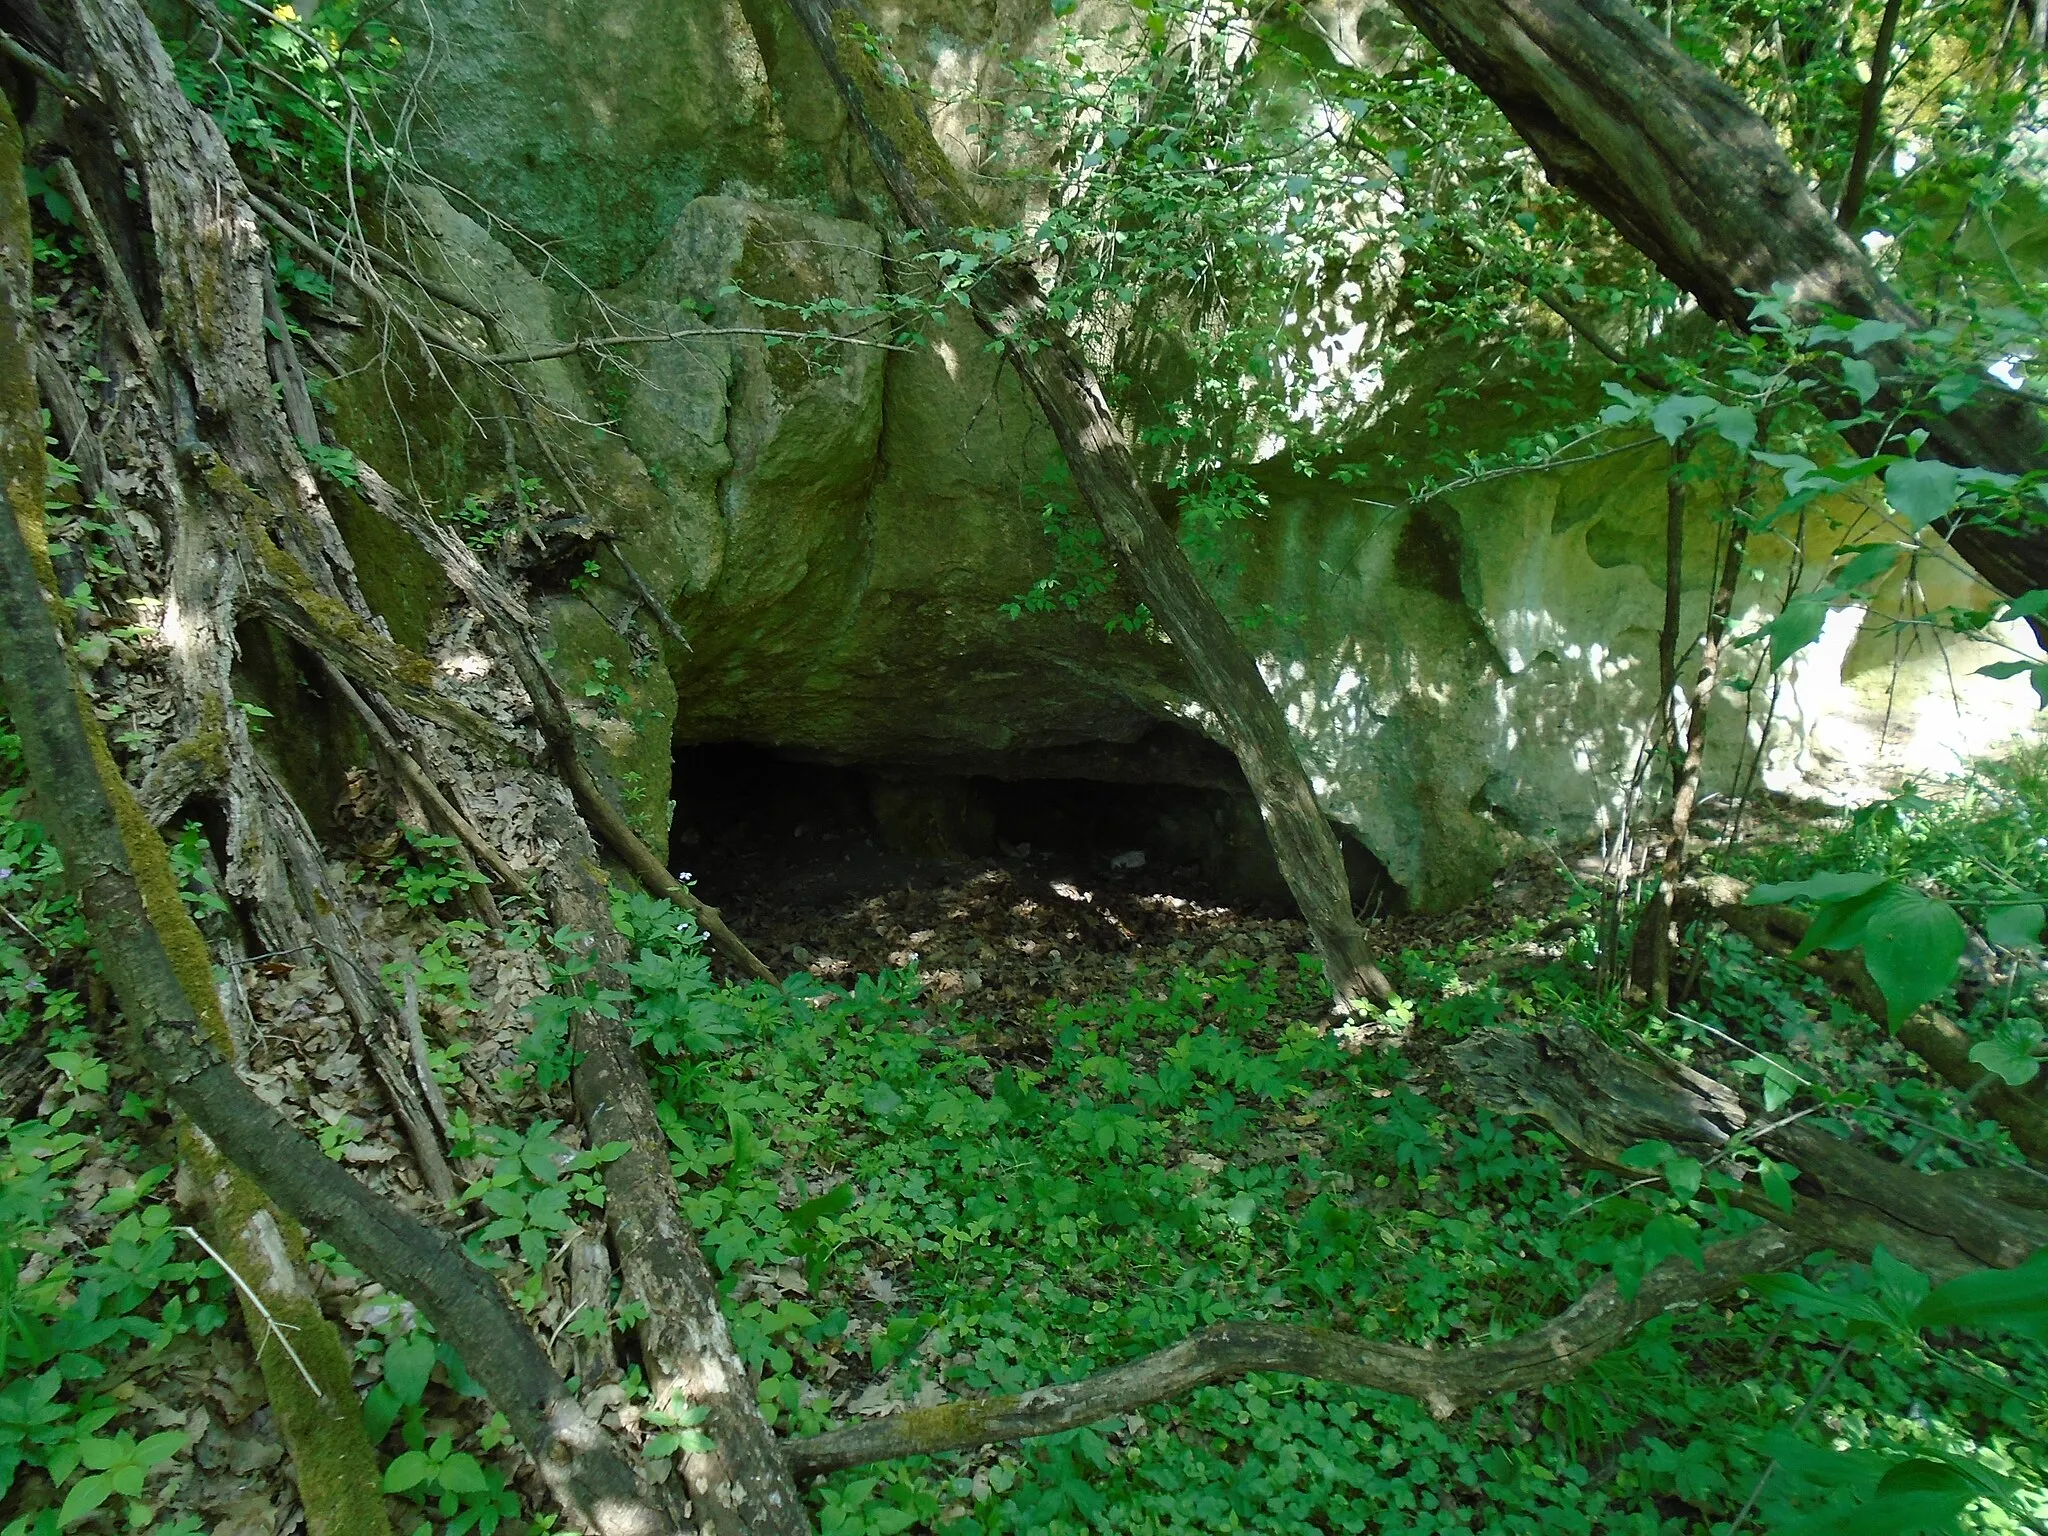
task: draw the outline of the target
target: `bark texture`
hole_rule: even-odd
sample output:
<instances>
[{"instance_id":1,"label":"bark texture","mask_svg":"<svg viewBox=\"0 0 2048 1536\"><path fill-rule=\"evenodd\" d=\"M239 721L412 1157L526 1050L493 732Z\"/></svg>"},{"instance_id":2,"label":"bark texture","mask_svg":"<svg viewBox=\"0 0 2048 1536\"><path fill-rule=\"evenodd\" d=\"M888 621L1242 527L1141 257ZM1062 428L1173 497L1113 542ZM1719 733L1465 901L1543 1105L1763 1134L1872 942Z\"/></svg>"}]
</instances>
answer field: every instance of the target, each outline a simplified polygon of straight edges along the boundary
<instances>
[{"instance_id":1,"label":"bark texture","mask_svg":"<svg viewBox=\"0 0 2048 1536\"><path fill-rule=\"evenodd\" d=\"M304 1279L301 1235L244 1172L222 1162L200 1135L187 1132L184 1162L216 1244L257 1298L238 1294L279 1431L289 1453L310 1536L391 1536L376 1458L362 1430L348 1352ZM5 507L0 509L0 582L0 681L15 719L23 707L77 720L82 712L44 593L52 588L42 529L44 463L34 367L29 214L22 174L21 138L10 108L0 96L0 460L4 460ZM151 835L141 854L183 921L185 980L200 985L189 999L195 1023L221 1052L232 1051L230 1031L214 994L205 949L178 897L161 844ZM112 770L104 751L61 757L38 742L45 763L67 761L99 773ZM109 819L99 825L101 859L123 858L119 830ZM270 1336L274 1324L290 1331L296 1360ZM66 847L67 870L89 866ZM158 975L157 986L175 986L179 978ZM39 790L39 807L53 784Z\"/></svg>"},{"instance_id":2,"label":"bark texture","mask_svg":"<svg viewBox=\"0 0 2048 1536\"><path fill-rule=\"evenodd\" d=\"M1243 643L1204 587L1174 535L1151 505L1125 439L1091 367L1063 328L1048 314L1035 278L1019 265L996 262L968 292L976 321L999 343L1044 412L1079 492L1097 521L1116 562L1182 655L1189 674L1257 800L1281 871L1310 929L1340 1005L1385 1002L1392 994L1355 919L1340 847L1299 758L1285 716ZM790 0L793 12L815 46L904 221L935 251L953 249L983 218L941 150L897 68L851 0Z\"/></svg>"},{"instance_id":3,"label":"bark texture","mask_svg":"<svg viewBox=\"0 0 2048 1536\"><path fill-rule=\"evenodd\" d=\"M1791 163L1769 124L1708 69L1682 52L1628 0L1397 0L1402 10L1449 61L1492 99L1536 152L1552 181L1579 194L1712 315L1738 329L1749 326L1755 295L1786 285L1795 317L1811 322L1831 310L1918 326L1919 318L1884 279ZM1947 414L1928 408L1929 363L1912 344L1896 341L1867 352L1881 379L1876 407L1929 428L1928 452L1950 463L2021 474L2048 465L2048 425L2033 406L1986 376L1975 400ZM2048 585L2048 537L1964 524L1945 531L1953 547L1993 586L2010 595ZM1856 429L1848 435L1865 452L1875 446L1877 428ZM1860 414L1861 404L1845 397L1846 414Z\"/></svg>"},{"instance_id":4,"label":"bark texture","mask_svg":"<svg viewBox=\"0 0 2048 1536\"><path fill-rule=\"evenodd\" d=\"M1504 1113L1535 1115L1589 1161L1617 1172L1636 1172L1620 1159L1637 1142L1659 1140L1707 1165L1728 1167L1738 1149L1759 1152L1799 1170L1790 1206L1781 1207L1758 1191L1731 1196L1735 1203L1800 1238L1863 1258L1877 1245L1941 1280L1982 1267L2014 1267L2048 1241L2048 1216L1993 1196L1965 1193L1950 1179L1915 1172L1825 1128L1812 1113L1765 1114L1735 1090L1699 1072L1641 1051L1622 1053L1575 1025L1530 1032L1479 1031L1452 1049L1465 1086L1478 1101Z\"/></svg>"}]
</instances>

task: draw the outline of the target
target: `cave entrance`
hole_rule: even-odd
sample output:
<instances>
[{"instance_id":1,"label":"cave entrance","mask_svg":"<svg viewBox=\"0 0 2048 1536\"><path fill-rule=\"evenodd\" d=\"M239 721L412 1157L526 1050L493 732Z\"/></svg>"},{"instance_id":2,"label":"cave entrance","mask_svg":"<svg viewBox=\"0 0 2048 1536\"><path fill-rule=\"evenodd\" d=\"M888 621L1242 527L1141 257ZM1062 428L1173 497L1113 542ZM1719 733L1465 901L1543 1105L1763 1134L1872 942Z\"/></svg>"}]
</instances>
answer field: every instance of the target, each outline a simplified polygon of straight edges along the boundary
<instances>
[{"instance_id":1,"label":"cave entrance","mask_svg":"<svg viewBox=\"0 0 2048 1536\"><path fill-rule=\"evenodd\" d=\"M1164 726L1133 744L1104 743L928 764L832 762L798 752L741 742L691 744L676 751L671 864L692 876L708 901L831 902L902 886L943 883L978 868L1002 866L1274 913L1293 911L1254 802L1229 754L1195 734ZM1400 909L1402 894L1376 856L1340 827L1354 902L1370 915Z\"/></svg>"}]
</instances>

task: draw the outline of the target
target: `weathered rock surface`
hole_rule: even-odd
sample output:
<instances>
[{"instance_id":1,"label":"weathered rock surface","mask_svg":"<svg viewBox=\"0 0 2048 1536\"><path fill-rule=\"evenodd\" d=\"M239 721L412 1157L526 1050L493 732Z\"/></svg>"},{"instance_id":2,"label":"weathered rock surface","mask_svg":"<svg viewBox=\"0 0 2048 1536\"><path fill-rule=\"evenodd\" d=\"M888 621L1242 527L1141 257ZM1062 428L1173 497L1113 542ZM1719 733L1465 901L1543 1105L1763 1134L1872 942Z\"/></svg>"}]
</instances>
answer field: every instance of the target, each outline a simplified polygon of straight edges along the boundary
<instances>
[{"instance_id":1,"label":"weathered rock surface","mask_svg":"<svg viewBox=\"0 0 2048 1536\"><path fill-rule=\"evenodd\" d=\"M551 602L559 660L600 760L659 841L672 742L755 741L840 761L1016 775L1038 760L1088 768L1091 746L1134 742L1166 720L1201 721L1166 642L1104 627L1127 599L1114 592L1081 614L1003 614L1053 561L1040 520L1055 453L1048 433L971 324L943 323L917 349L885 350L887 296L925 280L880 214L831 96L777 6L458 0L441 5L419 136L425 165L450 189L413 195L414 258L507 318L492 344L512 349L576 335L829 326L856 341L822 347L727 334L518 366L530 406L486 378L437 381L400 339L375 338L387 361L337 388L339 436L444 508L504 483L508 431L524 472L582 499L689 633L688 651L663 640L601 550L595 578ZM1612 820L1633 779L1653 702L1663 577L1664 448L1659 444L1572 470L1496 480L1414 507L1368 502L1341 487L1268 475L1269 509L1230 550L1221 595L1230 611L1267 619L1250 633L1326 801L1420 905L1469 896L1523 839L1578 835ZM1715 762L1724 778L1739 743L1773 721L1772 787L1836 795L1867 792L1885 775L1951 768L2033 723L2031 689L1972 675L2004 650L1885 628L1889 616L1976 597L1955 572L1929 568L1895 580L1867 618L1843 614L1779 688L1724 695ZM910 61L953 97L984 78L991 39L1028 45L1039 13L1004 0L983 10L890 16ZM1872 509L1847 500L1755 543L1743 614L1774 613L1791 563L1872 535ZM1696 635L1715 558L1716 488L1692 493L1685 570L1688 624ZM949 146L967 153L965 110L937 119ZM531 244L485 226L484 208L520 228ZM544 438L558 467L530 462Z\"/></svg>"}]
</instances>

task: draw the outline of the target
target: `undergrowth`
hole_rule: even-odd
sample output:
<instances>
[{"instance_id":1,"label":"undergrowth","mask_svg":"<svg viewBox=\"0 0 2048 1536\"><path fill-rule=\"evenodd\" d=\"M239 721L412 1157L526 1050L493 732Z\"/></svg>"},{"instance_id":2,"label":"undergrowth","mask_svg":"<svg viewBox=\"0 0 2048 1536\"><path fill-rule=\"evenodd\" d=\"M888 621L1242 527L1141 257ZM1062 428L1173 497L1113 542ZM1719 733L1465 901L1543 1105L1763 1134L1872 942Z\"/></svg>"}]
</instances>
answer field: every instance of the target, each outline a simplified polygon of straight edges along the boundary
<instances>
[{"instance_id":1,"label":"undergrowth","mask_svg":"<svg viewBox=\"0 0 2048 1536\"><path fill-rule=\"evenodd\" d=\"M887 971L838 988L801 973L780 985L718 983L685 914L638 894L616 904L634 946L629 1013L650 1064L675 1169L769 1419L785 1435L953 1395L1013 1392L1087 1374L1224 1319L1265 1317L1445 1349L1508 1336L1550 1319L1604 1275L1633 1276L1753 1222L1717 1196L1729 1170L1683 1170L1651 1153L1638 1180L1583 1171L1549 1133L1469 1105L1441 1070L1442 1044L1475 1028L1572 1019L1610 1036L1638 1022L1596 989L1591 906L1519 918L1506 941L1554 940L1518 971L1472 968L1473 943L1412 950L1397 968L1417 1007L1405 1049L1349 1053L1322 1026L1327 997L1313 961L1139 970L1126 992L1046 1007L1022 1033L928 1001L915 971ZM1502 1398L1445 1422L1407 1398L1264 1375L1036 1442L869 1467L826 1479L812 1494L823 1532L1685 1532L1882 1530L1879 1479L1898 1465L1956 1469L1976 1529L2039 1529L2048 1425L2039 1345L1907 1326L1924 1283L1883 1257L1870 1266L1817 1262L1805 1291L1778 1286L1657 1321L1565 1385ZM117 1528L189 1535L190 1519L156 1515L190 1470L188 1436L155 1429L132 1385L228 1321L226 1280L176 1233L159 1110L126 1087L55 860L13 789L3 906L12 1041L42 1054L41 1089L0 1132L0 1447L6 1536ZM1656 1040L1776 1082L1785 1098L1826 1089L1837 1112L1924 1164L2011 1161L2000 1134L1913 1072L1892 1043L1798 972L1726 938L1703 946L1695 998ZM369 1430L389 1459L385 1483L420 1536L528 1531L504 1431L454 1357L396 1297L354 1317ZM1724 861L1770 877L1860 863L1955 897L2048 884L2036 819L2048 808L2048 777L2026 760L1952 796L1920 797ZM458 1125L467 1242L532 1308L551 1249L596 1211L607 1148L580 1149L551 1118L517 1126ZM560 1002L542 1009L526 1072L545 1084L561 1069ZM432 987L466 998L459 924L443 922ZM584 1333L630 1326L630 1307L571 1322ZM659 1453L697 1432L645 1416ZM2030 984L2014 980L1998 1007L2033 1009ZM637 1369L616 1396L645 1403ZM191 858L191 900L211 898ZM565 957L557 988L583 986Z\"/></svg>"}]
</instances>

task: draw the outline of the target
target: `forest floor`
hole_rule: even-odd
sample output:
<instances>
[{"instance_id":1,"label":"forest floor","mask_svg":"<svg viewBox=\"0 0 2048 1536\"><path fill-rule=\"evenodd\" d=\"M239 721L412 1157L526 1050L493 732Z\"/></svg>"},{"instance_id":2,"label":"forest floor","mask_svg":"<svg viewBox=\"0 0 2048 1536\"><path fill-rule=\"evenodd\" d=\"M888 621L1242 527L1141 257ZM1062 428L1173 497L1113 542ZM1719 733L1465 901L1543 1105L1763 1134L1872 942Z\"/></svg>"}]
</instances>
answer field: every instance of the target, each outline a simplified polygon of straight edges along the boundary
<instances>
[{"instance_id":1,"label":"forest floor","mask_svg":"<svg viewBox=\"0 0 2048 1536\"><path fill-rule=\"evenodd\" d=\"M636 894L618 905L637 952L628 1007L646 1053L679 1180L771 1424L796 1435L918 1404L1069 1380L1229 1318L1272 1317L1444 1349L1514 1334L1555 1315L1601 1277L1698 1245L1753 1217L1584 1168L1547 1131L1476 1108L1444 1066L1443 1045L1478 1027L1539 1019L1651 1030L1656 1045L1722 1065L1770 1054L1857 1090L1846 1114L1858 1133L1902 1152L1933 1125L1949 1162L2010 1154L1819 983L1724 936L1703 940L1699 989L1679 1019L1651 1026L1616 995L1598 850L1525 859L1468 908L1383 920L1373 931L1412 1007L1405 1041L1341 1039L1297 921L1218 902L1157 872L1050 858L886 866L891 884L863 892L800 865L725 900L727 916L786 981L721 982L677 910ZM1833 1493L1782 1469L1784 1432L1976 1456L2039 1489L2048 1434L2039 1349L1941 1349L1753 1296L1657 1321L1567 1385L1505 1398L1445 1422L1415 1401L1303 1379L1257 1376L1044 1440L838 1473L812 1490L824 1535L1254 1531L1721 1532L1752 1501L1761 1530ZM4 1136L10 1351L0 1363L0 1450L18 1458L0 1533L37 1536L84 1483L77 1449L147 1462L147 1500L104 1490L58 1525L101 1536L125 1526L160 1536L289 1536L302 1522L226 1283L180 1232L171 1131L86 996L66 1009L16 989L51 1045ZM516 911L503 939L421 891L431 858L403 850L358 866L364 924L416 975L435 1064L457 1117L458 1210L436 1211L504 1281L615 1426L657 1433L617 1310L574 1304L566 1239L594 1221L604 1148L583 1148L562 1089L562 1056L535 1027L557 968L546 933ZM400 1536L521 1536L546 1529L536 1482L454 1357L409 1309L315 1245L321 1292L351 1341ZM250 965L254 1081L360 1174L425 1211L428 1204L314 966L277 956ZM2048 819L2044 780L2025 772L1930 809L1855 821L1784 814L1723 861L1763 877L1856 858L1955 883L1975 859L2048 883L2033 818ZM58 943L82 942L18 879L8 913ZM48 884L30 823L15 821L5 863ZM209 901L203 860L187 856L188 900ZM1881 1289L1887 1277L1837 1265L1836 1283Z\"/></svg>"}]
</instances>

